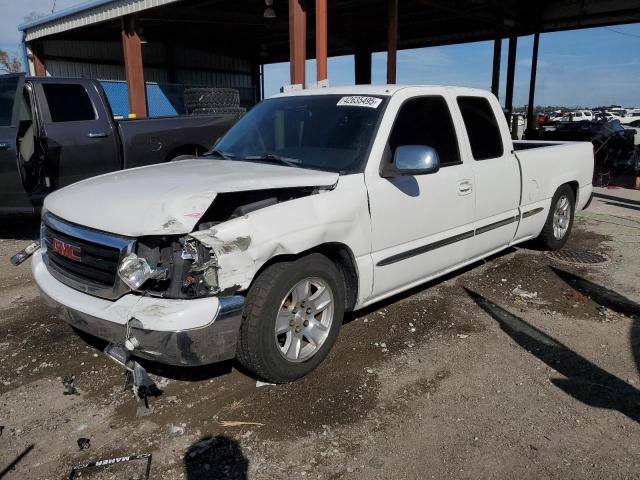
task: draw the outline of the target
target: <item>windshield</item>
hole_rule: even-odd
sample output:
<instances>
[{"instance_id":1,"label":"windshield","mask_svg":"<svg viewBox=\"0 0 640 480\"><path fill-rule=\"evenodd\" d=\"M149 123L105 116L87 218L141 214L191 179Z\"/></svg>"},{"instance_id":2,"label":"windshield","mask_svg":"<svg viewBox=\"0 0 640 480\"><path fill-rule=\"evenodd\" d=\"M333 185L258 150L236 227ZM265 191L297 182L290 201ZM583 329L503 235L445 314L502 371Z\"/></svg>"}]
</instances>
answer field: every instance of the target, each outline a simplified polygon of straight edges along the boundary
<instances>
[{"instance_id":1,"label":"windshield","mask_svg":"<svg viewBox=\"0 0 640 480\"><path fill-rule=\"evenodd\" d=\"M386 98L367 96L318 95L307 95L276 98L263 101L255 107L235 125L229 131L216 145L214 150L218 155L229 159L274 162L308 168L343 173L354 173L362 170L377 126L386 103Z\"/></svg>"}]
</instances>

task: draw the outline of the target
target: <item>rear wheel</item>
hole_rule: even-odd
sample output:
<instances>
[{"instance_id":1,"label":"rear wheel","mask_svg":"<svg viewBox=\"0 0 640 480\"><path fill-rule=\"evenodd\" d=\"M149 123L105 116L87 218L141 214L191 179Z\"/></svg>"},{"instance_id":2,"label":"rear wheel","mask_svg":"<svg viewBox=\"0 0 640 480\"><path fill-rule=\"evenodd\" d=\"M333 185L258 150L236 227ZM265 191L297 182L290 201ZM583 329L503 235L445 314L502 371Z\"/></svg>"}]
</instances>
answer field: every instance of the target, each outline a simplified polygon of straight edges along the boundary
<instances>
[{"instance_id":1,"label":"rear wheel","mask_svg":"<svg viewBox=\"0 0 640 480\"><path fill-rule=\"evenodd\" d=\"M336 339L342 323L344 312L344 286L341 273L328 258L320 254L312 254L294 261L275 264L264 270L257 279L247 295L238 344L237 357L242 365L263 379L275 383L286 383L302 377L314 369L326 358Z\"/></svg>"},{"instance_id":2,"label":"rear wheel","mask_svg":"<svg viewBox=\"0 0 640 480\"><path fill-rule=\"evenodd\" d=\"M568 185L563 185L557 190L552 199L551 206L548 216L542 231L538 238L539 243L548 250L557 250L563 247L569 237L573 224L575 209L575 199L573 191Z\"/></svg>"}]
</instances>

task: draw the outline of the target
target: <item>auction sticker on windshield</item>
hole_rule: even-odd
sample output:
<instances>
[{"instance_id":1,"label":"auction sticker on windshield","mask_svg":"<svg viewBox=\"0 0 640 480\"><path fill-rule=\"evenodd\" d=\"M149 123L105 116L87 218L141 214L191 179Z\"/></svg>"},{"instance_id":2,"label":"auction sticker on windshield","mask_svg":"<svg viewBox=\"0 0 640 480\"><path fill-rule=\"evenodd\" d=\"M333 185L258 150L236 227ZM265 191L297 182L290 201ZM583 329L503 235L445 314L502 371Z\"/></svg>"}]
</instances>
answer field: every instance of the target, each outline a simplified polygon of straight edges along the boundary
<instances>
[{"instance_id":1,"label":"auction sticker on windshield","mask_svg":"<svg viewBox=\"0 0 640 480\"><path fill-rule=\"evenodd\" d=\"M377 108L382 103L382 99L374 97L366 96L345 96L338 101L337 106L355 106L362 107Z\"/></svg>"}]
</instances>

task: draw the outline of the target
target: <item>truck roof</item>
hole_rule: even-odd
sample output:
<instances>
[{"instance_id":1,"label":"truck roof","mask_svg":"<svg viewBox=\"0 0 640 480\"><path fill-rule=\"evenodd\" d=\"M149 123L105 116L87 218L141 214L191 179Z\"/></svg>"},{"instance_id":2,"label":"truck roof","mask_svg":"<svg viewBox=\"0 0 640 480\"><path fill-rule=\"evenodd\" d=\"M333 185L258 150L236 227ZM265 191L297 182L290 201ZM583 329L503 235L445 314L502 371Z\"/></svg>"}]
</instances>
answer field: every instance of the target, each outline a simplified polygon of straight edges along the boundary
<instances>
[{"instance_id":1,"label":"truck roof","mask_svg":"<svg viewBox=\"0 0 640 480\"><path fill-rule=\"evenodd\" d=\"M439 85L409 85L384 84L380 85L350 85L320 88L310 88L298 90L294 90L274 95L268 98L275 98L291 96L314 95L329 95L333 94L342 95L368 95L391 96L400 91L406 89L415 89L427 93L435 93L447 91L457 94L466 95L470 95L487 94L486 90L473 88Z\"/></svg>"}]
</instances>

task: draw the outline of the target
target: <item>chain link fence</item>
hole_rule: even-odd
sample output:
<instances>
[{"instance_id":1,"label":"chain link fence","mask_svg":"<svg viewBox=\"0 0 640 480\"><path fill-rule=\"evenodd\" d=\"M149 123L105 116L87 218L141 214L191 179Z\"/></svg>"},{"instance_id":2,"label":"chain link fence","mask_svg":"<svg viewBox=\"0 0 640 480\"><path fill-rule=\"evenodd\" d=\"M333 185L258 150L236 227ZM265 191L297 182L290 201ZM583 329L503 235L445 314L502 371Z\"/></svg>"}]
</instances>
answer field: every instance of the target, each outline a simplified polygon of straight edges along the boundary
<instances>
[{"instance_id":1,"label":"chain link fence","mask_svg":"<svg viewBox=\"0 0 640 480\"><path fill-rule=\"evenodd\" d=\"M257 102L256 89L246 87L217 89L212 87L192 85L147 82L145 86L148 112L149 117L154 117L212 113L229 114L241 114L252 107ZM118 117L127 118L129 114L128 89L125 81L102 80L102 85L114 115ZM217 105L215 101L224 99L223 104ZM202 98L201 105L198 105L198 98Z\"/></svg>"}]
</instances>

